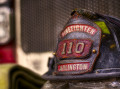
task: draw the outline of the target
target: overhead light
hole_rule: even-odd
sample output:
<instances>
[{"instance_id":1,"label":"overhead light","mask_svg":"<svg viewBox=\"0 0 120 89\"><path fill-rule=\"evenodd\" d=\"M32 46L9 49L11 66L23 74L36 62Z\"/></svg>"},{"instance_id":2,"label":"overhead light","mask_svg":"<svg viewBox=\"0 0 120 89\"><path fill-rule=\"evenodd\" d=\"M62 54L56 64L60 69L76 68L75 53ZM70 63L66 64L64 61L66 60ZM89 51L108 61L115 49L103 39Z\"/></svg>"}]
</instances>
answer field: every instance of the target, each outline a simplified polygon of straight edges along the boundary
<instances>
[{"instance_id":1,"label":"overhead light","mask_svg":"<svg viewBox=\"0 0 120 89\"><path fill-rule=\"evenodd\" d=\"M3 44L7 43L10 39L11 35L10 30L10 9L7 7L0 7L0 45ZM2 0L0 0L0 1L1 1Z\"/></svg>"},{"instance_id":2,"label":"overhead light","mask_svg":"<svg viewBox=\"0 0 120 89\"><path fill-rule=\"evenodd\" d=\"M0 23L4 21L5 18L3 14L0 13Z\"/></svg>"},{"instance_id":3,"label":"overhead light","mask_svg":"<svg viewBox=\"0 0 120 89\"><path fill-rule=\"evenodd\" d=\"M0 0L0 4L7 2L7 0Z\"/></svg>"},{"instance_id":4,"label":"overhead light","mask_svg":"<svg viewBox=\"0 0 120 89\"><path fill-rule=\"evenodd\" d=\"M0 38L1 38L5 37L6 33L4 28L2 27L0 27Z\"/></svg>"}]
</instances>

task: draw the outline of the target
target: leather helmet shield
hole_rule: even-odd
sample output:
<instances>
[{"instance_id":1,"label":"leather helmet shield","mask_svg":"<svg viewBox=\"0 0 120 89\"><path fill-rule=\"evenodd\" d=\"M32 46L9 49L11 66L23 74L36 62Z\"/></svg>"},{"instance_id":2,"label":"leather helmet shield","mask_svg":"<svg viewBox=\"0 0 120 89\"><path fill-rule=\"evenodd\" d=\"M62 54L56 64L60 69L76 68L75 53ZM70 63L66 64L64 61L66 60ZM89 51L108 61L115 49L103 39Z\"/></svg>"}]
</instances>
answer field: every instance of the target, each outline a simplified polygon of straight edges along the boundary
<instances>
[{"instance_id":1,"label":"leather helmet shield","mask_svg":"<svg viewBox=\"0 0 120 89\"><path fill-rule=\"evenodd\" d=\"M75 74L83 74L89 72L91 72L93 68L95 62L99 54L100 49L101 37L101 30L95 23L86 20L86 22L89 22L89 24L75 23L74 22L67 26L65 28L61 33L61 38L58 44L56 54L55 72L55 73L59 75L60 74L64 74L68 75Z\"/></svg>"}]
</instances>

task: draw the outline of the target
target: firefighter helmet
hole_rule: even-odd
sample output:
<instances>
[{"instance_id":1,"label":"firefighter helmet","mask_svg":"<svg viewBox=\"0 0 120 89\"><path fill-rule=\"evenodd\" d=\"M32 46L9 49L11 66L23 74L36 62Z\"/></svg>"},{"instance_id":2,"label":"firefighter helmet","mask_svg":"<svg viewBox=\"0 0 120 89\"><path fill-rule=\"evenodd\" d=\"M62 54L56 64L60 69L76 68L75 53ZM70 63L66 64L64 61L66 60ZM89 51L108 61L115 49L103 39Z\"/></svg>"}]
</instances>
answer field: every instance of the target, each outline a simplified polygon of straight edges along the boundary
<instances>
[{"instance_id":1,"label":"firefighter helmet","mask_svg":"<svg viewBox=\"0 0 120 89\"><path fill-rule=\"evenodd\" d=\"M53 80L68 80L72 79L74 80L81 79L79 80L95 79L104 78L119 77L120 75L120 20L116 18L109 16L104 15L86 10L75 9L71 14L71 17L67 23L64 28L61 32L58 38L58 42L57 47L54 58L50 58L48 65L49 67L49 71L42 76L44 79Z\"/></svg>"}]
</instances>

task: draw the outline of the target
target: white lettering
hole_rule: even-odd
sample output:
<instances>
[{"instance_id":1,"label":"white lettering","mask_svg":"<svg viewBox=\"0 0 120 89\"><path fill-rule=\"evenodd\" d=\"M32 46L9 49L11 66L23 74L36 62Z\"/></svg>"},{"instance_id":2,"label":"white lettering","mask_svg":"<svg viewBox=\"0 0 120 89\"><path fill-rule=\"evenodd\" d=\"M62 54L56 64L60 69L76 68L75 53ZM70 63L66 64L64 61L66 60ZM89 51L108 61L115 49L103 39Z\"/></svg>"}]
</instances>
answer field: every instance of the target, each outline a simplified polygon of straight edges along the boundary
<instances>
[{"instance_id":1,"label":"white lettering","mask_svg":"<svg viewBox=\"0 0 120 89\"><path fill-rule=\"evenodd\" d=\"M83 70L86 70L87 68L87 64L83 64Z\"/></svg>"},{"instance_id":2,"label":"white lettering","mask_svg":"<svg viewBox=\"0 0 120 89\"><path fill-rule=\"evenodd\" d=\"M79 31L83 32L83 26L80 26L80 30Z\"/></svg>"},{"instance_id":3,"label":"white lettering","mask_svg":"<svg viewBox=\"0 0 120 89\"><path fill-rule=\"evenodd\" d=\"M71 31L69 26L68 29L69 34Z\"/></svg>"},{"instance_id":4,"label":"white lettering","mask_svg":"<svg viewBox=\"0 0 120 89\"><path fill-rule=\"evenodd\" d=\"M88 26L84 26L84 32L88 32L87 31Z\"/></svg>"},{"instance_id":5,"label":"white lettering","mask_svg":"<svg viewBox=\"0 0 120 89\"><path fill-rule=\"evenodd\" d=\"M67 27L62 33L62 35L63 37L69 33L77 31L88 33L91 35L94 35L97 31L97 30L90 26L82 25L74 25Z\"/></svg>"},{"instance_id":6,"label":"white lettering","mask_svg":"<svg viewBox=\"0 0 120 89\"><path fill-rule=\"evenodd\" d=\"M68 54L71 54L72 52L72 48L73 42L70 42Z\"/></svg>"},{"instance_id":7,"label":"white lettering","mask_svg":"<svg viewBox=\"0 0 120 89\"><path fill-rule=\"evenodd\" d=\"M79 31L79 25L76 25L76 31Z\"/></svg>"},{"instance_id":8,"label":"white lettering","mask_svg":"<svg viewBox=\"0 0 120 89\"><path fill-rule=\"evenodd\" d=\"M65 55L66 43L63 44L63 49L61 54L63 55L64 53Z\"/></svg>"},{"instance_id":9,"label":"white lettering","mask_svg":"<svg viewBox=\"0 0 120 89\"><path fill-rule=\"evenodd\" d=\"M87 33L90 33L90 28L87 28Z\"/></svg>"},{"instance_id":10,"label":"white lettering","mask_svg":"<svg viewBox=\"0 0 120 89\"><path fill-rule=\"evenodd\" d=\"M90 34L94 34L95 32L95 30L93 28L90 33Z\"/></svg>"},{"instance_id":11,"label":"white lettering","mask_svg":"<svg viewBox=\"0 0 120 89\"><path fill-rule=\"evenodd\" d=\"M82 53L84 48L84 43L77 43L75 51L77 52L75 53ZM81 46L80 51L79 48L80 44Z\"/></svg>"},{"instance_id":12,"label":"white lettering","mask_svg":"<svg viewBox=\"0 0 120 89\"><path fill-rule=\"evenodd\" d=\"M72 33L74 29L73 30L73 26L70 27L71 31Z\"/></svg>"},{"instance_id":13,"label":"white lettering","mask_svg":"<svg viewBox=\"0 0 120 89\"><path fill-rule=\"evenodd\" d=\"M85 64L69 64L63 65L59 65L59 67L58 71L73 71L86 70L90 67L89 66L86 62Z\"/></svg>"}]
</instances>

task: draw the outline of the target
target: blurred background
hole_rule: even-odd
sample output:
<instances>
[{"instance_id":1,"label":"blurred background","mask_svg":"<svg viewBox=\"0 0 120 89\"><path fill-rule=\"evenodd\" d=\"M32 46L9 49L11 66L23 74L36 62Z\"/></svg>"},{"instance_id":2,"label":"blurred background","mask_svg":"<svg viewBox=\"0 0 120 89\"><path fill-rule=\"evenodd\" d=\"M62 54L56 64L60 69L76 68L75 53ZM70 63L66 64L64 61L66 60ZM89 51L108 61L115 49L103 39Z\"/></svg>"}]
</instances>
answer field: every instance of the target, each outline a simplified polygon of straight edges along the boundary
<instances>
[{"instance_id":1,"label":"blurred background","mask_svg":"<svg viewBox=\"0 0 120 89\"><path fill-rule=\"evenodd\" d=\"M64 26L67 22L73 9L77 8L86 9L103 14L113 16L119 19L120 19L120 1L118 0L0 0L0 84L1 88L0 89L9 89L7 88L14 89L22 89L20 88L27 89L29 86L29 89L35 89L36 86L41 88L41 86L44 82L41 83L41 81L45 81L40 78L41 75L48 71L47 65L49 57L52 57L56 47L58 35L63 28ZM22 71L21 76L20 75L19 77L20 73L16 73L17 77L14 77L16 72L20 72L18 71ZM24 76L25 76L29 77L26 75L30 75L30 78L25 80ZM34 86L30 87L30 85L31 84ZM33 79L38 79L37 81ZM15 81L19 81L15 83L14 84Z\"/></svg>"}]
</instances>

